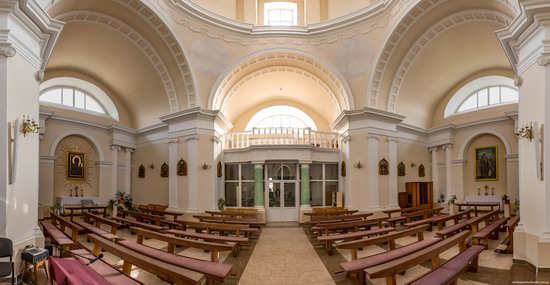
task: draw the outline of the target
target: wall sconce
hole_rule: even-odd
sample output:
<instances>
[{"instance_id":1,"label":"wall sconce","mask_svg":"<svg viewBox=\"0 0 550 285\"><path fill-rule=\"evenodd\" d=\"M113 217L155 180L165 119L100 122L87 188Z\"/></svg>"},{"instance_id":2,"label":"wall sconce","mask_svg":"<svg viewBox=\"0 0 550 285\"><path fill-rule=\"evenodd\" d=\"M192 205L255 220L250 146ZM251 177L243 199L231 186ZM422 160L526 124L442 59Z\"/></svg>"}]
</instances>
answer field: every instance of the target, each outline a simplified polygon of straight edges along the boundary
<instances>
[{"instance_id":1,"label":"wall sconce","mask_svg":"<svg viewBox=\"0 0 550 285\"><path fill-rule=\"evenodd\" d=\"M155 168L154 164L153 164L149 165L150 170L151 169L154 169Z\"/></svg>"},{"instance_id":2,"label":"wall sconce","mask_svg":"<svg viewBox=\"0 0 550 285\"><path fill-rule=\"evenodd\" d=\"M411 162L410 165L411 168L413 168L417 166L417 164L413 162Z\"/></svg>"},{"instance_id":3,"label":"wall sconce","mask_svg":"<svg viewBox=\"0 0 550 285\"><path fill-rule=\"evenodd\" d=\"M39 129L39 127L35 120L30 118L29 116L25 117L24 115L20 127L20 132L23 133L24 136L29 133L38 133Z\"/></svg>"},{"instance_id":4,"label":"wall sconce","mask_svg":"<svg viewBox=\"0 0 550 285\"><path fill-rule=\"evenodd\" d=\"M206 163L202 163L204 164L201 164L201 168L204 170L210 169L211 167L211 165Z\"/></svg>"},{"instance_id":5,"label":"wall sconce","mask_svg":"<svg viewBox=\"0 0 550 285\"><path fill-rule=\"evenodd\" d=\"M360 162L362 161L359 161L355 163L354 166L354 167L358 169L361 169L365 166Z\"/></svg>"},{"instance_id":6,"label":"wall sconce","mask_svg":"<svg viewBox=\"0 0 550 285\"><path fill-rule=\"evenodd\" d=\"M519 129L516 135L518 139L527 139L531 142L534 136L533 129L533 124L531 123L528 124L530 125L526 125Z\"/></svg>"}]
</instances>

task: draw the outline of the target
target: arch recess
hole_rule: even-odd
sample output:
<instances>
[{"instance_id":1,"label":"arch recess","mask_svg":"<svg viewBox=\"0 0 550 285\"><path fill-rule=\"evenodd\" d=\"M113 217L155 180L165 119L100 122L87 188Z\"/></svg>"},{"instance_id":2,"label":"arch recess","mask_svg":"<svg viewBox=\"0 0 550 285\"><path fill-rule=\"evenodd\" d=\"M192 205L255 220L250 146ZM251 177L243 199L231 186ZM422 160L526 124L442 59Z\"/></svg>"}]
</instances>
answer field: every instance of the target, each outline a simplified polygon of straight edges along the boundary
<instances>
[{"instance_id":1,"label":"arch recess","mask_svg":"<svg viewBox=\"0 0 550 285\"><path fill-rule=\"evenodd\" d=\"M446 17L435 24L420 36L403 57L398 69L393 79L387 103L387 110L390 112L396 112L397 100L402 83L403 83L410 66L411 66L416 58L416 56L422 52L423 48L427 46L440 35L446 31L462 24L473 22L489 22L502 24L503 28L507 27L512 20L511 18L502 13L491 10L468 10L452 14Z\"/></svg>"},{"instance_id":2,"label":"arch recess","mask_svg":"<svg viewBox=\"0 0 550 285\"><path fill-rule=\"evenodd\" d=\"M317 83L324 89L330 91L329 94L340 111L354 109L354 102L352 94L347 82L340 72L328 63L310 54L301 51L290 49L269 49L255 53L243 58L225 70L215 83L213 88L209 97L208 108L214 110L223 110L226 102L233 92L248 79L262 72L276 71L282 68L286 70L309 78Z\"/></svg>"},{"instance_id":3,"label":"arch recess","mask_svg":"<svg viewBox=\"0 0 550 285\"><path fill-rule=\"evenodd\" d=\"M511 146L507 138L501 133L495 130L487 129L483 129L475 132L469 136L468 137L460 148L458 160L463 160L465 156L465 153L472 142L477 138L483 135L487 135L487 134L496 136L497 137L502 141L505 147L506 153L506 155L511 155L512 151Z\"/></svg>"},{"instance_id":4,"label":"arch recess","mask_svg":"<svg viewBox=\"0 0 550 285\"><path fill-rule=\"evenodd\" d=\"M377 62L370 75L367 87L366 98L367 106L374 108L376 108L379 95L380 95L381 84L391 59L393 58L397 47L406 33L410 30L410 28L433 9L438 7L443 4L453 2L446 0L417 0L414 5L391 30L392 31L386 38L384 47L379 54ZM492 1L501 3L507 7L511 14L518 15L519 13L519 4L512 0L494 0Z\"/></svg>"},{"instance_id":5,"label":"arch recess","mask_svg":"<svg viewBox=\"0 0 550 285\"><path fill-rule=\"evenodd\" d=\"M92 136L84 132L76 130L71 130L73 131L68 131L57 136L55 140L52 143L50 147L49 155L53 157L55 154L58 144L65 138L72 135L76 136L80 136L86 139L94 146L98 153L99 157L99 161L104 161L104 154L97 140Z\"/></svg>"}]
</instances>

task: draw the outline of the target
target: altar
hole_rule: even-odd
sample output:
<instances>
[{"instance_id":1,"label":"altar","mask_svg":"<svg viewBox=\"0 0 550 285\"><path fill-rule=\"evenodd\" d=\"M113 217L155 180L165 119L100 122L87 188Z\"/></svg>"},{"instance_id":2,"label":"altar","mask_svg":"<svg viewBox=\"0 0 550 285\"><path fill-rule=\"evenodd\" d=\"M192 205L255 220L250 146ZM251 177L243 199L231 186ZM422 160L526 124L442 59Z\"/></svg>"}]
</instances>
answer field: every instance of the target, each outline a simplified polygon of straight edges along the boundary
<instances>
[{"instance_id":1,"label":"altar","mask_svg":"<svg viewBox=\"0 0 550 285\"><path fill-rule=\"evenodd\" d=\"M90 200L96 205L100 204L100 202L99 197L91 196L78 197L64 196L58 196L57 199L57 204L58 202L61 206L68 205L81 205L81 201L84 200Z\"/></svg>"},{"instance_id":2,"label":"altar","mask_svg":"<svg viewBox=\"0 0 550 285\"><path fill-rule=\"evenodd\" d=\"M470 195L464 197L464 202L467 203L498 203L499 205L499 211L503 211L504 207L503 203L502 196L498 195Z\"/></svg>"}]
</instances>

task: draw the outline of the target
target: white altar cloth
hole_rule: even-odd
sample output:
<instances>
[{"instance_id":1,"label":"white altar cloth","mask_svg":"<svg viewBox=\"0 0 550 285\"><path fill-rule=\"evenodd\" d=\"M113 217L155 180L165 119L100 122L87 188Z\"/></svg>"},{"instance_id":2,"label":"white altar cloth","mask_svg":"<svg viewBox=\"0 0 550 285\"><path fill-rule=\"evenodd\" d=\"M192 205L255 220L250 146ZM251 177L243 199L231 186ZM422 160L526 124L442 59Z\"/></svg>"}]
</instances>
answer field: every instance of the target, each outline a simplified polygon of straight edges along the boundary
<instances>
[{"instance_id":1,"label":"white altar cloth","mask_svg":"<svg viewBox=\"0 0 550 285\"><path fill-rule=\"evenodd\" d=\"M68 205L81 204L82 199L83 200L92 200L94 204L100 204L100 202L99 197L88 196L80 197L60 196L57 197L57 202L61 205Z\"/></svg>"},{"instance_id":2,"label":"white altar cloth","mask_svg":"<svg viewBox=\"0 0 550 285\"><path fill-rule=\"evenodd\" d=\"M498 195L468 195L470 196L465 196L464 201L466 203L498 203L499 205L499 209L501 212L504 208L503 205L502 196Z\"/></svg>"}]
</instances>

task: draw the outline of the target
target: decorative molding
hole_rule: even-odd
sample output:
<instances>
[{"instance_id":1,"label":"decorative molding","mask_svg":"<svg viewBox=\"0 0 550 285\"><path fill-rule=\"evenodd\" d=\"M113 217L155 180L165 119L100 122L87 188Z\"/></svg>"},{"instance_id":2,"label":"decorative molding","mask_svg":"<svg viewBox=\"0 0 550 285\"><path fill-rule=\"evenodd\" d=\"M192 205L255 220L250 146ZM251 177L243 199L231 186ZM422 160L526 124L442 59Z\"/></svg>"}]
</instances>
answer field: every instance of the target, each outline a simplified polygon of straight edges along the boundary
<instances>
[{"instance_id":1,"label":"decorative molding","mask_svg":"<svg viewBox=\"0 0 550 285\"><path fill-rule=\"evenodd\" d=\"M156 0L159 6L172 20L188 29L192 32L197 33L209 38L221 40L229 44L237 44L243 46L255 46L279 44L303 46L304 45L315 46L328 45L344 39L350 39L362 35L368 34L374 31L385 27L403 12L413 0L388 0L378 1L354 13L328 21L302 27L297 26L291 27L261 27L222 17L206 10L188 0Z\"/></svg>"},{"instance_id":2,"label":"decorative molding","mask_svg":"<svg viewBox=\"0 0 550 285\"><path fill-rule=\"evenodd\" d=\"M519 76L520 75L515 75L514 78L514 85L519 88L520 87L522 86L524 81L523 77Z\"/></svg>"},{"instance_id":3,"label":"decorative molding","mask_svg":"<svg viewBox=\"0 0 550 285\"><path fill-rule=\"evenodd\" d=\"M13 57L16 53L16 49L14 48L10 45L6 46L0 46L0 56L9 57Z\"/></svg>"},{"instance_id":4,"label":"decorative molding","mask_svg":"<svg viewBox=\"0 0 550 285\"><path fill-rule=\"evenodd\" d=\"M328 85L314 74L302 69L290 66L273 66L261 69L249 74L242 78L237 81L227 93L224 97L221 107L223 108L220 110L224 113L227 113L227 102L237 93L239 88L243 86L250 80L258 78L266 74L274 72L290 72L299 75L312 81L319 86L329 95L334 106L337 108L336 113L342 112L342 107L336 96L332 91ZM344 98L341 98L345 100L345 96L341 96ZM344 108L349 108L348 106L344 106Z\"/></svg>"},{"instance_id":5,"label":"decorative molding","mask_svg":"<svg viewBox=\"0 0 550 285\"><path fill-rule=\"evenodd\" d=\"M172 78L162 58L157 51L141 34L125 23L108 15L96 12L86 11L75 11L62 14L55 18L66 23L79 22L93 23L104 26L115 31L125 37L137 47L146 56L157 71L160 79L163 83L169 102L170 108L170 112L176 112L180 110L180 106Z\"/></svg>"},{"instance_id":6,"label":"decorative molding","mask_svg":"<svg viewBox=\"0 0 550 285\"><path fill-rule=\"evenodd\" d=\"M420 36L403 57L398 69L393 78L387 103L387 110L395 113L397 100L401 86L403 83L409 69L418 55L423 51L423 49L439 36L450 29L460 25L472 22L486 22L502 24L503 28L507 27L512 20L504 14L490 10L468 10L452 14L441 20L435 24Z\"/></svg>"},{"instance_id":7,"label":"decorative molding","mask_svg":"<svg viewBox=\"0 0 550 285\"><path fill-rule=\"evenodd\" d=\"M333 87L329 87L339 98L338 105L342 111L355 108L352 93L344 76L339 73L338 70L323 60L305 52L291 49L269 49L255 53L244 58L235 64L227 68L218 79L215 83L209 98L208 109L222 109L225 99L226 94L236 85L237 78L242 79L238 76L246 77L250 74L241 75L248 69L254 70L255 65L264 67L272 62L277 66L280 66L283 60L309 68L313 73L301 67L301 69L312 74L317 73L322 74L324 78L318 78L324 83L330 82Z\"/></svg>"},{"instance_id":8,"label":"decorative molding","mask_svg":"<svg viewBox=\"0 0 550 285\"><path fill-rule=\"evenodd\" d=\"M116 152L121 151L122 148L119 146L115 145L111 145L110 148L111 150L115 150L118 151Z\"/></svg>"},{"instance_id":9,"label":"decorative molding","mask_svg":"<svg viewBox=\"0 0 550 285\"><path fill-rule=\"evenodd\" d=\"M464 159L457 159L459 160L454 160L450 163L454 166L462 166L466 165L468 161Z\"/></svg>"}]
</instances>

